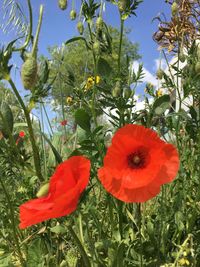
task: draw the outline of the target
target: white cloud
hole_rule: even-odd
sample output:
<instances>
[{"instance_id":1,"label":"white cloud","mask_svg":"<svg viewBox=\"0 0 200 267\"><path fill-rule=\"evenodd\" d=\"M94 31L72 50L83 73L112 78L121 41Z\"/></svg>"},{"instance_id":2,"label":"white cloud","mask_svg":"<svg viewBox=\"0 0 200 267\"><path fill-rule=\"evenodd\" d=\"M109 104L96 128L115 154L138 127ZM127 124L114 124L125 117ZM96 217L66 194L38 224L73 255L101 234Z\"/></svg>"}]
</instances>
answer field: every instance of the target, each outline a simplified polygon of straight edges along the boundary
<instances>
[{"instance_id":1,"label":"white cloud","mask_svg":"<svg viewBox=\"0 0 200 267\"><path fill-rule=\"evenodd\" d=\"M157 82L158 84L156 77L149 71L144 67L143 66L144 78L141 80L145 83L149 82L156 86L157 86ZM136 73L137 73L139 65L139 62L138 61L134 61L132 64L131 69L133 71Z\"/></svg>"}]
</instances>

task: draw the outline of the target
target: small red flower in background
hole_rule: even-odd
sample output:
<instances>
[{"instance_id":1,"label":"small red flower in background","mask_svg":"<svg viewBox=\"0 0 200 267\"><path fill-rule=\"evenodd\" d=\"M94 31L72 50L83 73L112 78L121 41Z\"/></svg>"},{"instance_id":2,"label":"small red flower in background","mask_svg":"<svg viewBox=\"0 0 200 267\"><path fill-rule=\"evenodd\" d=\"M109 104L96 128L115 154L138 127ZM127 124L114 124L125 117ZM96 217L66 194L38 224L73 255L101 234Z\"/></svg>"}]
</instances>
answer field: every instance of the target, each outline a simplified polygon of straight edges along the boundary
<instances>
[{"instance_id":1,"label":"small red flower in background","mask_svg":"<svg viewBox=\"0 0 200 267\"><path fill-rule=\"evenodd\" d=\"M19 133L19 137L24 138L25 136L25 132L24 131L20 131Z\"/></svg>"},{"instance_id":2,"label":"small red flower in background","mask_svg":"<svg viewBox=\"0 0 200 267\"><path fill-rule=\"evenodd\" d=\"M115 197L125 202L144 202L159 194L161 185L172 181L175 177L179 168L179 159L176 147L161 140L156 132L143 126L130 124L121 128L117 131L112 139L112 143L108 150L104 160L104 166L98 170L98 175L101 182L107 191L111 193Z\"/></svg>"},{"instance_id":3,"label":"small red flower in background","mask_svg":"<svg viewBox=\"0 0 200 267\"><path fill-rule=\"evenodd\" d=\"M49 219L61 217L69 214L73 212L77 207L80 195L86 187L88 183L90 174L90 161L82 156L74 156L59 165L50 180L49 191L47 196L36 199L31 200L25 203L20 206L20 223L19 227L22 229Z\"/></svg>"},{"instance_id":4,"label":"small red flower in background","mask_svg":"<svg viewBox=\"0 0 200 267\"><path fill-rule=\"evenodd\" d=\"M64 120L60 122L61 126L63 126L67 125L67 120Z\"/></svg>"},{"instance_id":5,"label":"small red flower in background","mask_svg":"<svg viewBox=\"0 0 200 267\"><path fill-rule=\"evenodd\" d=\"M21 139L25 137L25 132L24 131L20 131L18 137L16 141L16 145L18 145Z\"/></svg>"}]
</instances>

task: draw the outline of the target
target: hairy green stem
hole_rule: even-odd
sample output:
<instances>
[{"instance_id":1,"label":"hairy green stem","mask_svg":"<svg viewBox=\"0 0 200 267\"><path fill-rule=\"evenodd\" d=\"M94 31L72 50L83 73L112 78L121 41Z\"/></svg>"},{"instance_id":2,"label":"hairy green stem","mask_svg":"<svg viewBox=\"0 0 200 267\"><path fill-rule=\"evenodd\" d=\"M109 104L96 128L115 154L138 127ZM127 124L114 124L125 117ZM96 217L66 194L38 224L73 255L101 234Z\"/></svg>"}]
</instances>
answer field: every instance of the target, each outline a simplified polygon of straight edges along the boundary
<instances>
[{"instance_id":1,"label":"hairy green stem","mask_svg":"<svg viewBox=\"0 0 200 267\"><path fill-rule=\"evenodd\" d=\"M78 237L71 226L69 224L68 228L76 244L83 259L85 266L86 267L91 267L91 264L89 259L87 255L83 246Z\"/></svg>"},{"instance_id":2,"label":"hairy green stem","mask_svg":"<svg viewBox=\"0 0 200 267\"><path fill-rule=\"evenodd\" d=\"M40 31L43 17L43 12L44 8L43 5L40 5L40 11L38 24L35 37L32 49L32 55L35 57L37 57L37 48L38 44L39 36Z\"/></svg>"},{"instance_id":3,"label":"hairy green stem","mask_svg":"<svg viewBox=\"0 0 200 267\"><path fill-rule=\"evenodd\" d=\"M93 48L92 50L93 56L94 66L94 70L95 84L93 88L92 100L92 104L91 108L94 121L96 127L98 125L97 121L97 117L95 108L96 96L96 84L97 68L97 59ZM93 44L93 39L90 23L88 23L88 27L91 41Z\"/></svg>"},{"instance_id":4,"label":"hairy green stem","mask_svg":"<svg viewBox=\"0 0 200 267\"><path fill-rule=\"evenodd\" d=\"M142 218L141 207L141 203L139 203L138 206L138 218L139 228L138 226L139 230L139 234L140 248L140 267L143 267L143 249L142 234Z\"/></svg>"},{"instance_id":5,"label":"hairy green stem","mask_svg":"<svg viewBox=\"0 0 200 267\"><path fill-rule=\"evenodd\" d=\"M119 44L118 57L118 73L117 71L118 77L120 77L121 67L121 60L122 44L123 37L124 27L124 19L123 21L122 17L120 12L120 40Z\"/></svg>"},{"instance_id":6,"label":"hairy green stem","mask_svg":"<svg viewBox=\"0 0 200 267\"><path fill-rule=\"evenodd\" d=\"M34 162L36 173L38 177L41 182L44 180L41 171L41 167L40 162L39 151L35 141L35 139L32 124L30 117L30 115L19 93L14 83L11 78L10 76L8 80L8 81L12 88L14 93L24 112L24 113L28 127L29 134L32 147L33 153Z\"/></svg>"}]
</instances>

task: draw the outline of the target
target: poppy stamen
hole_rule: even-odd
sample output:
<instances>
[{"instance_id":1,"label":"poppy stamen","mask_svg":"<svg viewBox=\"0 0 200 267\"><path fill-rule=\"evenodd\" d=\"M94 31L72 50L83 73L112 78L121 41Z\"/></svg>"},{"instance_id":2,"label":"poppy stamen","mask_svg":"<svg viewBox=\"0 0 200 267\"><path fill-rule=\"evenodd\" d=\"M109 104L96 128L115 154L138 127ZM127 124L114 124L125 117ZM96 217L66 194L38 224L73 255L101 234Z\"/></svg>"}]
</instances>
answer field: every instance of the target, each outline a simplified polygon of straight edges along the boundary
<instances>
[{"instance_id":1,"label":"poppy stamen","mask_svg":"<svg viewBox=\"0 0 200 267\"><path fill-rule=\"evenodd\" d=\"M141 148L138 149L134 152L129 155L128 155L127 159L128 163L128 166L133 169L144 168L147 164L148 158L148 154L146 150L147 149Z\"/></svg>"}]
</instances>

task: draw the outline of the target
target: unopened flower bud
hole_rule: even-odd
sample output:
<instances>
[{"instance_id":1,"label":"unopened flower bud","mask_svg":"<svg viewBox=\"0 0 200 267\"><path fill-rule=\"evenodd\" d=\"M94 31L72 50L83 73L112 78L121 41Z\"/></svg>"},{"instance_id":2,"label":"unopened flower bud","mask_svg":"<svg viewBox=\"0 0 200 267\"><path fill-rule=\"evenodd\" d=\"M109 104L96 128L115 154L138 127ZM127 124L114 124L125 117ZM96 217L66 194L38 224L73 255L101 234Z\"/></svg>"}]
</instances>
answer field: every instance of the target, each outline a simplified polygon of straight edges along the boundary
<instances>
[{"instance_id":1,"label":"unopened flower bud","mask_svg":"<svg viewBox=\"0 0 200 267\"><path fill-rule=\"evenodd\" d=\"M61 10L65 10L67 7L67 0L59 0L58 3L59 7Z\"/></svg>"},{"instance_id":2,"label":"unopened flower bud","mask_svg":"<svg viewBox=\"0 0 200 267\"><path fill-rule=\"evenodd\" d=\"M75 10L73 8L70 13L70 18L71 20L75 20L76 19L76 15L77 15Z\"/></svg>"},{"instance_id":3,"label":"unopened flower bud","mask_svg":"<svg viewBox=\"0 0 200 267\"><path fill-rule=\"evenodd\" d=\"M129 99L132 93L132 91L130 87L128 86L127 85L124 89L124 98Z\"/></svg>"},{"instance_id":4,"label":"unopened flower bud","mask_svg":"<svg viewBox=\"0 0 200 267\"><path fill-rule=\"evenodd\" d=\"M157 71L156 75L159 80L161 80L163 77L163 73L164 73L162 69L160 67Z\"/></svg>"},{"instance_id":5,"label":"unopened flower bud","mask_svg":"<svg viewBox=\"0 0 200 267\"><path fill-rule=\"evenodd\" d=\"M37 80L37 59L31 55L29 55L26 60L22 66L21 72L21 76L24 88L26 89L30 89L30 90L34 88L36 84Z\"/></svg>"},{"instance_id":6,"label":"unopened flower bud","mask_svg":"<svg viewBox=\"0 0 200 267\"><path fill-rule=\"evenodd\" d=\"M49 190L49 182L44 184L40 187L40 188L36 195L38 198L43 197L47 195Z\"/></svg>"},{"instance_id":7,"label":"unopened flower bud","mask_svg":"<svg viewBox=\"0 0 200 267\"><path fill-rule=\"evenodd\" d=\"M80 35L82 35L84 31L84 27L82 22L80 20L77 24L77 29Z\"/></svg>"},{"instance_id":8,"label":"unopened flower bud","mask_svg":"<svg viewBox=\"0 0 200 267\"><path fill-rule=\"evenodd\" d=\"M128 0L119 0L118 3L118 7L120 12L125 12L127 8L128 4Z\"/></svg>"},{"instance_id":9,"label":"unopened flower bud","mask_svg":"<svg viewBox=\"0 0 200 267\"><path fill-rule=\"evenodd\" d=\"M186 56L185 55L182 50L181 52L180 50L179 59L182 63L186 60Z\"/></svg>"},{"instance_id":10,"label":"unopened flower bud","mask_svg":"<svg viewBox=\"0 0 200 267\"><path fill-rule=\"evenodd\" d=\"M178 10L179 8L177 3L175 2L174 2L171 7L172 16L176 16L178 12Z\"/></svg>"},{"instance_id":11,"label":"unopened flower bud","mask_svg":"<svg viewBox=\"0 0 200 267\"><path fill-rule=\"evenodd\" d=\"M103 21L102 17L98 17L96 21L96 29L97 31L101 31L103 26Z\"/></svg>"},{"instance_id":12,"label":"unopened flower bud","mask_svg":"<svg viewBox=\"0 0 200 267\"><path fill-rule=\"evenodd\" d=\"M98 55L100 52L100 42L99 41L95 41L93 45L93 49L96 55Z\"/></svg>"},{"instance_id":13,"label":"unopened flower bud","mask_svg":"<svg viewBox=\"0 0 200 267\"><path fill-rule=\"evenodd\" d=\"M120 81L117 81L114 88L113 88L112 92L112 96L115 97L119 97L121 93L121 85Z\"/></svg>"}]
</instances>

